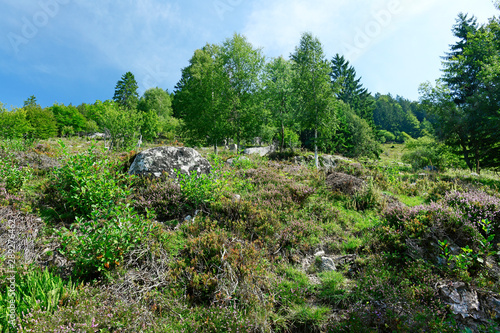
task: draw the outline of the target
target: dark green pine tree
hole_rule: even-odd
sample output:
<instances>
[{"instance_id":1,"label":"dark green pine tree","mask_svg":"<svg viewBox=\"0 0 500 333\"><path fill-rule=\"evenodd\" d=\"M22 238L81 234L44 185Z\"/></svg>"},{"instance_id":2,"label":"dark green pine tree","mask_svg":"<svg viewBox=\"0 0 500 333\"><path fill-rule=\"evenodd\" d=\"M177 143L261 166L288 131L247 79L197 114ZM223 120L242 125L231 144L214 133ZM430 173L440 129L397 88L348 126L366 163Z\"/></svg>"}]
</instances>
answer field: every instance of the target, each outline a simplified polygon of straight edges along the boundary
<instances>
[{"instance_id":1,"label":"dark green pine tree","mask_svg":"<svg viewBox=\"0 0 500 333\"><path fill-rule=\"evenodd\" d=\"M458 40L456 44L450 46L450 51L443 58L444 70L443 68L444 75L443 79L451 90L455 103L460 107L466 102L467 98L472 96L477 91L478 83L477 77L481 69L481 62L477 61L478 55L476 54L464 56L465 51L470 43L470 39L478 32L478 25L477 20L474 16L469 18L466 14L460 13L456 23L453 27L452 31L454 35Z\"/></svg>"},{"instance_id":2,"label":"dark green pine tree","mask_svg":"<svg viewBox=\"0 0 500 333\"><path fill-rule=\"evenodd\" d=\"M113 99L117 104L129 110L136 109L139 99L138 89L138 85L133 74L127 71L117 83L115 89L115 93Z\"/></svg>"},{"instance_id":3,"label":"dark green pine tree","mask_svg":"<svg viewBox=\"0 0 500 333\"><path fill-rule=\"evenodd\" d=\"M358 116L366 120L373 128L374 124L373 117L374 101L367 89L362 86L361 82L361 77L356 78L356 71L343 56L336 54L331 61L331 80L332 88L336 97L341 100L352 108Z\"/></svg>"}]
</instances>

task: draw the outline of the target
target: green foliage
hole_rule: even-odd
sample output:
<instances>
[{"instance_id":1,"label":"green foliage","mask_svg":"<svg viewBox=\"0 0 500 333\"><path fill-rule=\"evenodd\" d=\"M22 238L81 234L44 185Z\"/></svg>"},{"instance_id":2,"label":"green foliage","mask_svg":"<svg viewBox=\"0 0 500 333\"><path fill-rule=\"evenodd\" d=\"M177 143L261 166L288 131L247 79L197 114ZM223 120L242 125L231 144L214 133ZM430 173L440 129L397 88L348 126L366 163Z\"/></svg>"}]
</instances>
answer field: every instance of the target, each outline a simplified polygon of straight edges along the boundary
<instances>
[{"instance_id":1,"label":"green foliage","mask_svg":"<svg viewBox=\"0 0 500 333\"><path fill-rule=\"evenodd\" d=\"M375 108L373 112L374 123L382 130L392 133L395 137L394 139L390 136L386 137L386 141L394 141L401 142L404 138L399 136L399 133L404 132L408 133L412 137L417 138L422 135L422 123L427 116L427 110L417 102L410 102L410 101L398 96L394 98L390 95L382 95L377 93L375 96ZM381 135L387 135L384 131Z\"/></svg>"},{"instance_id":2,"label":"green foliage","mask_svg":"<svg viewBox=\"0 0 500 333\"><path fill-rule=\"evenodd\" d=\"M27 118L27 114L26 110L22 109L15 109L11 111L6 110L0 102L0 138L7 139L17 139L22 138L28 134L32 129L31 125Z\"/></svg>"},{"instance_id":3,"label":"green foliage","mask_svg":"<svg viewBox=\"0 0 500 333\"><path fill-rule=\"evenodd\" d=\"M278 129L280 146L281 153L287 143L292 149L298 140L296 132L291 129L295 124L293 117L293 105L294 99L292 81L293 74L290 62L281 57L274 59L266 65L264 72L264 87L263 92L266 101L265 105L269 108L274 127Z\"/></svg>"},{"instance_id":4,"label":"green foliage","mask_svg":"<svg viewBox=\"0 0 500 333\"><path fill-rule=\"evenodd\" d=\"M292 267L287 267L281 272L277 272L282 274L283 278L275 287L275 291L277 295L276 301L278 306L285 309L294 305L305 305L308 296L313 292L314 288L310 284L309 279L306 274Z\"/></svg>"},{"instance_id":5,"label":"green foliage","mask_svg":"<svg viewBox=\"0 0 500 333\"><path fill-rule=\"evenodd\" d=\"M190 143L210 143L217 151L217 144L229 135L229 109L230 105L227 104L229 84L229 79L223 70L222 64L220 47L216 45L206 45L203 49L195 51L194 55L190 60L190 65L182 70L182 77L176 88L176 93L173 103L176 110L179 115L183 120L183 129Z\"/></svg>"},{"instance_id":6,"label":"green foliage","mask_svg":"<svg viewBox=\"0 0 500 333\"><path fill-rule=\"evenodd\" d=\"M221 195L227 183L226 176L227 178L227 173L223 172L222 169L223 162L215 156L213 156L212 165L213 163L213 168L210 174L197 175L195 170L191 174L187 175L177 170L177 178L179 182L180 189L183 196L193 209L199 209L208 205L216 201Z\"/></svg>"},{"instance_id":7,"label":"green foliage","mask_svg":"<svg viewBox=\"0 0 500 333\"><path fill-rule=\"evenodd\" d=\"M138 110L143 112L147 112L152 111L158 115L158 117L168 118L172 116L172 103L169 92L160 88L156 87L157 88L151 88L146 90L143 95L140 99L138 105Z\"/></svg>"},{"instance_id":8,"label":"green foliage","mask_svg":"<svg viewBox=\"0 0 500 333\"><path fill-rule=\"evenodd\" d=\"M4 186L7 191L11 193L15 193L21 189L25 183L33 178L33 172L32 168L20 166L12 155L6 151L0 146L3 149L0 149L0 184Z\"/></svg>"},{"instance_id":9,"label":"green foliage","mask_svg":"<svg viewBox=\"0 0 500 333\"><path fill-rule=\"evenodd\" d=\"M261 76L265 61L265 57L262 53L261 49L254 48L245 36L235 33L232 38L228 38L222 43L221 50L221 59L224 72L229 84L226 89L226 96L231 102L229 105L230 137L234 138L239 147L242 140L249 140L259 135L264 117L262 110L261 101L258 97L258 92L261 85Z\"/></svg>"},{"instance_id":10,"label":"green foliage","mask_svg":"<svg viewBox=\"0 0 500 333\"><path fill-rule=\"evenodd\" d=\"M378 133L381 139L382 144L383 143L388 142L393 142L396 140L396 136L392 133L388 131L384 130L380 130Z\"/></svg>"},{"instance_id":11,"label":"green foliage","mask_svg":"<svg viewBox=\"0 0 500 333\"><path fill-rule=\"evenodd\" d=\"M127 110L132 110L136 109L139 99L139 95L137 91L138 87L137 83L134 76L131 72L126 72L117 83L115 89L113 100L121 107Z\"/></svg>"},{"instance_id":12,"label":"green foliage","mask_svg":"<svg viewBox=\"0 0 500 333\"><path fill-rule=\"evenodd\" d=\"M84 130L86 125L86 120L84 116L79 112L77 108L71 105L67 106L60 104L55 104L49 108L54 115L57 125L59 131L59 135L63 136L66 134L73 134Z\"/></svg>"},{"instance_id":13,"label":"green foliage","mask_svg":"<svg viewBox=\"0 0 500 333\"><path fill-rule=\"evenodd\" d=\"M336 151L341 153L349 157L360 157L362 156L372 158L378 158L381 151L380 146L377 141L374 133L367 120L363 119L353 112L354 111L342 105L339 107L343 110L337 113L345 115L340 121L344 123L340 125L341 129L334 138L336 141L338 136L344 136L343 141L340 145L337 144Z\"/></svg>"},{"instance_id":14,"label":"green foliage","mask_svg":"<svg viewBox=\"0 0 500 333\"><path fill-rule=\"evenodd\" d=\"M360 82L361 78L356 78L356 71L343 56L337 54L331 59L332 69L330 76L331 76L332 88L336 97L351 107L354 111L356 116L366 121L369 127L373 127L373 115L374 101L367 89L363 87Z\"/></svg>"},{"instance_id":15,"label":"green foliage","mask_svg":"<svg viewBox=\"0 0 500 333\"><path fill-rule=\"evenodd\" d=\"M441 143L436 142L435 138L427 137L423 137L416 139L409 139L406 143L405 147L408 151L402 156L402 161L411 164L415 170L422 169L427 166L434 167L438 170L443 171L447 168L459 163L449 151L447 147Z\"/></svg>"},{"instance_id":16,"label":"green foliage","mask_svg":"<svg viewBox=\"0 0 500 333\"><path fill-rule=\"evenodd\" d=\"M152 222L139 215L128 205L122 203L105 208L95 208L87 218L76 217L76 223L72 225L71 231L65 228L57 231L62 247L59 251L75 263L74 275L78 277L95 277L120 265L123 261L125 255L136 246L145 240L152 226Z\"/></svg>"},{"instance_id":17,"label":"green foliage","mask_svg":"<svg viewBox=\"0 0 500 333\"><path fill-rule=\"evenodd\" d=\"M121 174L119 166L114 162L108 158L98 155L94 147L90 147L86 153L81 153L74 155L69 155L62 167L54 170L48 190L47 195L53 196L52 200L56 202L57 208L61 213L66 214L70 217L90 217L94 210L104 209L115 206L119 202L125 200L129 195L131 191L127 186L127 176Z\"/></svg>"},{"instance_id":18,"label":"green foliage","mask_svg":"<svg viewBox=\"0 0 500 333\"><path fill-rule=\"evenodd\" d=\"M152 141L157 138L161 128L160 119L157 114L154 110L151 110L142 114L142 118L141 135L145 141Z\"/></svg>"},{"instance_id":19,"label":"green foliage","mask_svg":"<svg viewBox=\"0 0 500 333\"><path fill-rule=\"evenodd\" d=\"M26 112L26 118L29 122L30 126L33 130L30 134L35 138L40 139L46 139L57 136L58 132L57 126L57 122L51 110L47 108L43 109L38 105L31 105L23 107Z\"/></svg>"},{"instance_id":20,"label":"green foliage","mask_svg":"<svg viewBox=\"0 0 500 333\"><path fill-rule=\"evenodd\" d=\"M298 113L297 118L300 119L300 125L303 130L310 130L314 132L315 162L316 168L318 168L318 162L317 155L320 139L327 140L331 138L336 124L335 118L334 99L331 93L330 79L329 75L330 69L324 55L322 46L319 40L310 33L304 33L301 38L300 44L295 48L295 52L291 55L292 65L295 74L293 84L295 93L298 99Z\"/></svg>"},{"instance_id":21,"label":"green foliage","mask_svg":"<svg viewBox=\"0 0 500 333\"><path fill-rule=\"evenodd\" d=\"M321 281L321 285L318 291L318 296L321 301L332 305L337 306L346 301L348 296L344 288L345 278L341 272L333 271L323 272L318 275Z\"/></svg>"},{"instance_id":22,"label":"green foliage","mask_svg":"<svg viewBox=\"0 0 500 333\"><path fill-rule=\"evenodd\" d=\"M475 17L470 17L460 13L452 30L457 40L445 57L442 79L437 81L434 88L429 82L421 86L420 92L423 103L434 116L436 120L436 134L454 149L462 156L470 170L475 170L479 173L482 165L495 168L499 168L500 139L496 126L499 118L498 109L499 94L496 81L492 79L498 71L498 52L500 48L498 41L499 22L495 19L491 19L487 25L479 26Z\"/></svg>"},{"instance_id":23,"label":"green foliage","mask_svg":"<svg viewBox=\"0 0 500 333\"><path fill-rule=\"evenodd\" d=\"M65 281L59 276L51 272L47 269L42 270L38 268L34 268L26 271L17 270L15 274L11 277L15 279L15 290L14 295L15 299L15 311L18 318L26 317L30 313L36 311L45 311L48 313L54 313L61 305L66 304L68 300L75 292L76 287L71 280ZM5 284L1 283L0 301L0 331L8 327L8 313L11 296L8 291L11 287L8 278Z\"/></svg>"},{"instance_id":24,"label":"green foliage","mask_svg":"<svg viewBox=\"0 0 500 333\"><path fill-rule=\"evenodd\" d=\"M133 109L128 110L118 107L113 103L104 103L99 120L99 126L109 133L111 141L111 148L114 150L128 150L132 148L137 144L142 123L142 114ZM155 131L151 132L146 131L150 136L154 136ZM152 123L147 125L156 125ZM150 120L154 122L154 118Z\"/></svg>"}]
</instances>

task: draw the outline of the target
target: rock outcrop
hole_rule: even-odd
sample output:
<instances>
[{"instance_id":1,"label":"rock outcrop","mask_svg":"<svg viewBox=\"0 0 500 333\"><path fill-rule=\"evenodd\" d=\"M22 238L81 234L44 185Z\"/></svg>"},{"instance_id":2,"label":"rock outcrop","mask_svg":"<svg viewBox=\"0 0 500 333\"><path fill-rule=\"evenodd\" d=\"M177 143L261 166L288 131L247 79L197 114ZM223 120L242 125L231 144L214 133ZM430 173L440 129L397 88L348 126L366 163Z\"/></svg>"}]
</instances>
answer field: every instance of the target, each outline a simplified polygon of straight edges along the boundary
<instances>
[{"instance_id":1,"label":"rock outcrop","mask_svg":"<svg viewBox=\"0 0 500 333\"><path fill-rule=\"evenodd\" d=\"M244 150L244 154L259 154L260 156L264 156L274 151L274 147L272 146L267 146L269 147L264 147L248 148Z\"/></svg>"},{"instance_id":2,"label":"rock outcrop","mask_svg":"<svg viewBox=\"0 0 500 333\"><path fill-rule=\"evenodd\" d=\"M462 282L440 282L437 286L441 300L450 307L451 312L455 314L458 321L462 323L465 327L476 330L479 325L491 325L491 320L498 320L500 317L500 295L489 292L488 293L477 290L469 286ZM497 327L493 329L499 329Z\"/></svg>"},{"instance_id":3,"label":"rock outcrop","mask_svg":"<svg viewBox=\"0 0 500 333\"><path fill-rule=\"evenodd\" d=\"M198 175L211 173L211 166L207 159L203 158L197 151L191 148L183 147L156 147L140 152L136 157L129 170L129 174L142 175L154 175L158 177L164 172L168 173L169 177L175 177L177 173L177 170L184 174L189 174L195 171Z\"/></svg>"}]
</instances>

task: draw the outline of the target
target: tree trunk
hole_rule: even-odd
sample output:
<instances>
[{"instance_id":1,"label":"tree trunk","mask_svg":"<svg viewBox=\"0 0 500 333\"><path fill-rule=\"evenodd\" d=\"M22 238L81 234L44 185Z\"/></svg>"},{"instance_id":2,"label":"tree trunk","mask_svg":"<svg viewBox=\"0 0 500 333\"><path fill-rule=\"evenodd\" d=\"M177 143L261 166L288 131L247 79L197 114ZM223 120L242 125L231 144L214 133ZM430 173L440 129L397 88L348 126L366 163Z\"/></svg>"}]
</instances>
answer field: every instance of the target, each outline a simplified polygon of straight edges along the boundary
<instances>
[{"instance_id":1,"label":"tree trunk","mask_svg":"<svg viewBox=\"0 0 500 333\"><path fill-rule=\"evenodd\" d=\"M284 140L285 142L284 133L284 125L282 120L281 125L281 137L280 148L280 152L283 152L284 146Z\"/></svg>"},{"instance_id":2,"label":"tree trunk","mask_svg":"<svg viewBox=\"0 0 500 333\"><path fill-rule=\"evenodd\" d=\"M218 153L217 140L215 140L214 145L214 151L215 155L218 155Z\"/></svg>"},{"instance_id":3,"label":"tree trunk","mask_svg":"<svg viewBox=\"0 0 500 333\"><path fill-rule=\"evenodd\" d=\"M315 150L315 163L316 169L319 169L318 156L317 140L318 136L317 128L315 128L315 144L314 142Z\"/></svg>"}]
</instances>

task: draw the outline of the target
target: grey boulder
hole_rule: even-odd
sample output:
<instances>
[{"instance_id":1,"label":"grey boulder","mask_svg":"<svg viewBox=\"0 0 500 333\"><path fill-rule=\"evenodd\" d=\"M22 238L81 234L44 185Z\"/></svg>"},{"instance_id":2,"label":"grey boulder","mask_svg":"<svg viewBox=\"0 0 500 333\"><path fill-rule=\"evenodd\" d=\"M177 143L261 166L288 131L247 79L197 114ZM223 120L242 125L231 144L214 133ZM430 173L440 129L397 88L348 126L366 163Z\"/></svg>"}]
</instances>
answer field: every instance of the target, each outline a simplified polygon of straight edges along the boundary
<instances>
[{"instance_id":1,"label":"grey boulder","mask_svg":"<svg viewBox=\"0 0 500 333\"><path fill-rule=\"evenodd\" d=\"M211 171L211 166L207 159L203 158L197 151L191 148L183 147L156 147L140 152L136 157L129 169L129 174L140 175L154 175L158 177L164 172L168 173L169 177L175 177L178 171L183 174L191 174L194 170L198 175L205 174L209 174Z\"/></svg>"}]
</instances>

